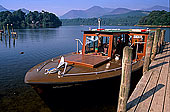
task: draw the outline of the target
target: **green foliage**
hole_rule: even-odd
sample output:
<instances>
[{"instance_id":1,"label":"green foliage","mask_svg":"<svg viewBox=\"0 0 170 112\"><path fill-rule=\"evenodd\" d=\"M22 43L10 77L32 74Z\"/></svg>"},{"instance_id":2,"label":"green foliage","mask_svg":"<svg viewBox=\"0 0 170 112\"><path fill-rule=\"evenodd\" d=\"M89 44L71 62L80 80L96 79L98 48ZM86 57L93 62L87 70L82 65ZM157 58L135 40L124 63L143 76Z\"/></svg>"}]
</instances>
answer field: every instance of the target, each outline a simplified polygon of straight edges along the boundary
<instances>
[{"instance_id":1,"label":"green foliage","mask_svg":"<svg viewBox=\"0 0 170 112\"><path fill-rule=\"evenodd\" d=\"M8 23L10 25L12 24L14 28L52 28L56 27L61 26L62 22L59 19L55 14L43 11L41 12L36 11L32 12L30 11L27 15L23 12L21 10L17 10L12 13L8 11L6 11L0 12L0 27L2 28L3 24L5 27Z\"/></svg>"},{"instance_id":2,"label":"green foliage","mask_svg":"<svg viewBox=\"0 0 170 112\"><path fill-rule=\"evenodd\" d=\"M138 23L138 21L142 16L137 17L131 16L127 16L129 17L124 18L126 17L112 18L102 18L101 25L106 26L122 25L123 26L132 26ZM98 18L86 18L88 19L84 18L79 18L75 19L61 19L61 20L63 24L61 25L98 25Z\"/></svg>"},{"instance_id":3,"label":"green foliage","mask_svg":"<svg viewBox=\"0 0 170 112\"><path fill-rule=\"evenodd\" d=\"M104 26L111 26L116 25L114 26L118 25L127 26L132 26L138 23L139 19L143 18L142 17L147 15L149 13L145 11L132 11L130 12L129 12L125 14L120 14L110 15L106 15L101 17L102 19L101 24ZM74 19L63 19L61 20L63 24L61 25L98 25L98 19L96 18L78 18Z\"/></svg>"},{"instance_id":4,"label":"green foliage","mask_svg":"<svg viewBox=\"0 0 170 112\"><path fill-rule=\"evenodd\" d=\"M149 15L144 17L140 19L138 24L141 25L170 25L170 12L167 12L163 10L164 11L152 11Z\"/></svg>"}]
</instances>

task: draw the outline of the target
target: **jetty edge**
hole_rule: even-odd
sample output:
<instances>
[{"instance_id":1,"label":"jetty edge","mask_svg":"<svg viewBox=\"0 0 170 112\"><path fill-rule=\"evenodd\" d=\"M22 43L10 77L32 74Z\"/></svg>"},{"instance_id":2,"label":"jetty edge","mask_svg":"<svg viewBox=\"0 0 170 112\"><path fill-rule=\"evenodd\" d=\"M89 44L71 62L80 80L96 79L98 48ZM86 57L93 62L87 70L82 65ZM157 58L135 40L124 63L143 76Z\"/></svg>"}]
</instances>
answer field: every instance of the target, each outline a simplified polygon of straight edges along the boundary
<instances>
[{"instance_id":1,"label":"jetty edge","mask_svg":"<svg viewBox=\"0 0 170 112\"><path fill-rule=\"evenodd\" d=\"M136 87L130 96L127 102L126 107L126 111L129 112L141 112L148 111L158 112L160 111L169 112L170 107L169 104L170 97L169 94L170 87L169 83L170 71L170 42L164 42L164 39L162 39L164 35L165 30L161 30L160 32L161 32L159 36L158 35L156 50L156 55L152 61L148 65L150 66L146 69L145 67L144 70L143 75L140 80L136 86ZM161 44L161 46L158 45L159 41ZM149 50L147 50L151 52L153 51ZM159 31L159 29L156 30Z\"/></svg>"}]
</instances>

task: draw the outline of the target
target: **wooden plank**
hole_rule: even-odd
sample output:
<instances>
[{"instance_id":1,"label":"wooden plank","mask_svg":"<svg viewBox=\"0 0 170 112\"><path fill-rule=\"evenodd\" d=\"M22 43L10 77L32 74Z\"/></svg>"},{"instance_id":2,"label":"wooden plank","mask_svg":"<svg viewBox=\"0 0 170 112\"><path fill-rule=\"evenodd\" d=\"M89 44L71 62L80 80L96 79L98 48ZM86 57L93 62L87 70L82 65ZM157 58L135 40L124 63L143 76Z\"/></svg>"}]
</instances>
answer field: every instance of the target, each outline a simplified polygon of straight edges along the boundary
<instances>
[{"instance_id":1,"label":"wooden plank","mask_svg":"<svg viewBox=\"0 0 170 112\"><path fill-rule=\"evenodd\" d=\"M169 58L169 64L168 73L166 85L166 88L164 100L164 106L163 111L165 112L169 112L170 110L170 57ZM169 45L169 50L170 50L170 43ZM167 52L169 52L168 54L170 55L170 52L170 51Z\"/></svg>"},{"instance_id":2,"label":"wooden plank","mask_svg":"<svg viewBox=\"0 0 170 112\"><path fill-rule=\"evenodd\" d=\"M169 72L168 77L167 85L165 97L164 108L163 112L169 112L170 110L170 74ZM169 69L170 69L170 68L169 67Z\"/></svg>"},{"instance_id":3,"label":"wooden plank","mask_svg":"<svg viewBox=\"0 0 170 112\"><path fill-rule=\"evenodd\" d=\"M158 61L153 61L150 66L152 69L144 74L137 85L135 89L130 97L128 101L127 108L128 112L130 112L135 111L135 110L142 95L148 83L148 82L150 79L153 71L157 69L158 68L153 68L157 66L155 65L158 65L160 62L157 60ZM155 58L159 58L158 59L164 56L165 55L159 54L155 56L157 57Z\"/></svg>"},{"instance_id":4,"label":"wooden plank","mask_svg":"<svg viewBox=\"0 0 170 112\"><path fill-rule=\"evenodd\" d=\"M158 69L155 73L154 71L149 82L142 96L136 109L137 112L146 112L148 109L151 102L155 87L157 83L157 81L159 77L159 71Z\"/></svg>"},{"instance_id":5,"label":"wooden plank","mask_svg":"<svg viewBox=\"0 0 170 112\"><path fill-rule=\"evenodd\" d=\"M149 71L153 71L152 77L151 78L144 92L144 93L141 98L139 102L140 102L137 107L136 110L138 112L143 112L148 111L149 107L150 107L150 103L152 102L153 95L156 89L157 84L159 77L162 66L162 64L164 61L164 59L160 58L159 60L155 60L151 65L152 69ZM158 58L166 55L165 54L164 52L162 55L160 54L156 56ZM160 85L159 87L161 90L162 86L162 85ZM152 67L155 66L154 68ZM154 65L155 64L157 65ZM158 65L160 66L157 66Z\"/></svg>"},{"instance_id":6,"label":"wooden plank","mask_svg":"<svg viewBox=\"0 0 170 112\"><path fill-rule=\"evenodd\" d=\"M152 71L148 71L150 72L145 73L140 80L133 92L128 101L127 107L127 111L129 112L133 112L136 108L144 91L146 86L147 86L148 83L151 77L152 73Z\"/></svg>"},{"instance_id":7,"label":"wooden plank","mask_svg":"<svg viewBox=\"0 0 170 112\"><path fill-rule=\"evenodd\" d=\"M165 96L166 84L168 72L169 65L168 61L169 63L169 58L167 57L165 59L164 63L165 63L162 68L159 80L157 85L156 90L157 90L159 91L155 92L151 106L149 111L159 112L163 110L164 98ZM163 87L160 89L160 88L162 85ZM167 56L167 55L169 54L165 55Z\"/></svg>"},{"instance_id":8,"label":"wooden plank","mask_svg":"<svg viewBox=\"0 0 170 112\"><path fill-rule=\"evenodd\" d=\"M142 94L144 94L145 88L146 88L148 83L150 83L150 81L149 81L152 75L152 72L157 68L153 68L153 69L145 73L142 77L138 84L133 93L130 97L128 103L130 104L127 105L127 109L131 109L127 111L131 112L134 111L136 108L141 98ZM154 61L150 66L156 66L158 63L158 61ZM160 55L157 55L158 58L162 56L163 55L158 54Z\"/></svg>"}]
</instances>

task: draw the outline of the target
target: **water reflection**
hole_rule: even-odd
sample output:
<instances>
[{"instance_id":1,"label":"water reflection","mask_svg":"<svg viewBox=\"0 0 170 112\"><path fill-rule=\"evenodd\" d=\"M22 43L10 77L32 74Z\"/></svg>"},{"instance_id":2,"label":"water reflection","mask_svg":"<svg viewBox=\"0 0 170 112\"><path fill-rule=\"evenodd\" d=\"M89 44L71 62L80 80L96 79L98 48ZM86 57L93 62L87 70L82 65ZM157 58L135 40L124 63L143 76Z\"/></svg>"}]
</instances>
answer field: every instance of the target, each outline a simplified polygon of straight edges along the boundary
<instances>
[{"instance_id":1,"label":"water reflection","mask_svg":"<svg viewBox=\"0 0 170 112\"><path fill-rule=\"evenodd\" d=\"M11 48L11 38L10 40L11 37L9 35L9 48Z\"/></svg>"},{"instance_id":2,"label":"water reflection","mask_svg":"<svg viewBox=\"0 0 170 112\"><path fill-rule=\"evenodd\" d=\"M97 82L92 82L87 84L83 86L78 86L67 88L63 88L49 89L48 87L43 89L44 90L42 94L39 94L42 99L48 106L53 112L88 112L116 112L117 103L118 99L119 87L120 81L120 77L117 77L115 78L104 80Z\"/></svg>"},{"instance_id":3,"label":"water reflection","mask_svg":"<svg viewBox=\"0 0 170 112\"><path fill-rule=\"evenodd\" d=\"M18 35L20 39L20 41L24 42L28 40L40 42L42 39L45 40L47 40L55 38L57 35L58 33L59 35L59 30L50 28L46 28L48 29L26 29L18 30L19 35L18 33Z\"/></svg>"},{"instance_id":4,"label":"water reflection","mask_svg":"<svg viewBox=\"0 0 170 112\"><path fill-rule=\"evenodd\" d=\"M0 39L2 42L2 34L0 32Z\"/></svg>"},{"instance_id":5,"label":"water reflection","mask_svg":"<svg viewBox=\"0 0 170 112\"><path fill-rule=\"evenodd\" d=\"M88 28L89 26L80 27L81 26L73 26L69 27L70 26L66 27L53 28L39 29L18 29L16 30L18 34L18 35L16 38L15 35L12 35L12 38L13 39L11 39L11 37L6 37L6 34L4 37L3 34L0 38L0 39L2 42L4 38L5 40L5 44L6 48L8 43L9 47L7 48L11 48L11 40L12 40L13 40L13 47L15 48L15 44L14 43L16 42L15 39L18 38L19 38L19 42L24 43L30 43L31 45L31 42L38 42L38 43L42 41L42 40L44 41L48 41L54 39L56 41L58 41L58 39L64 39L68 38L68 35L66 34L71 34L76 37L72 37L74 38L80 38L80 40L82 36L82 32L80 31L88 30ZM165 35L165 41L170 41L169 35L170 33L170 28L161 28L166 30ZM120 27L116 26L112 27L114 26L105 26L102 28L130 28L127 26L128 27L122 26ZM79 28L79 32L73 32L78 29ZM137 27L129 27L132 28L139 28ZM7 43L7 38L10 40ZM41 42L40 44L42 44ZM71 35L70 36L71 38ZM73 44L73 41L72 42Z\"/></svg>"},{"instance_id":6,"label":"water reflection","mask_svg":"<svg viewBox=\"0 0 170 112\"><path fill-rule=\"evenodd\" d=\"M13 38L13 46L15 49L15 39L17 38Z\"/></svg>"},{"instance_id":7,"label":"water reflection","mask_svg":"<svg viewBox=\"0 0 170 112\"><path fill-rule=\"evenodd\" d=\"M5 35L5 45L7 48L7 39Z\"/></svg>"},{"instance_id":8,"label":"water reflection","mask_svg":"<svg viewBox=\"0 0 170 112\"><path fill-rule=\"evenodd\" d=\"M5 36L1 36L3 37L0 37L0 39L2 46L4 43L6 48L11 48L11 43L13 43L13 48L15 48L16 40L18 38L14 37L12 37L8 36L10 37Z\"/></svg>"}]
</instances>

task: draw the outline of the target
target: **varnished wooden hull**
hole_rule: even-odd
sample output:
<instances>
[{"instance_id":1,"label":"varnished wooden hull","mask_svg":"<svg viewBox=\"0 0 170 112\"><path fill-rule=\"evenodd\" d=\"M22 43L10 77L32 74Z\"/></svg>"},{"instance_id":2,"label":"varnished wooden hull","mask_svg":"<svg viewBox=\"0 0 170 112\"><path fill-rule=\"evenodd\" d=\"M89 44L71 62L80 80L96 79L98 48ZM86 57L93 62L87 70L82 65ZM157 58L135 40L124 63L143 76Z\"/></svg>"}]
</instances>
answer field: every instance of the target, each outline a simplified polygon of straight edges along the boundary
<instances>
[{"instance_id":1,"label":"varnished wooden hull","mask_svg":"<svg viewBox=\"0 0 170 112\"><path fill-rule=\"evenodd\" d=\"M76 86L93 82L112 78L117 77L119 77L121 74L121 60L119 61L114 61L114 59L111 60L107 63L100 66L96 68L90 68L82 66L76 65L69 65L67 68L66 74L62 77L59 78L57 73L55 74L51 74L45 75L44 73L44 69L47 68L55 67L56 66L58 62L58 58L57 58L52 62L49 60L44 63L47 63L46 65L44 65L43 64L44 62L38 65L37 65L27 72L26 76L25 77L25 83L31 85L35 87L39 86L44 87L50 87L54 88L61 87L65 87ZM133 63L132 66L132 72L137 70L143 66L143 59L140 59L142 60ZM38 68L43 65L44 66L41 68L41 71L37 72L37 68ZM107 70L106 67L108 63L110 63L110 66ZM48 64L49 62L51 64Z\"/></svg>"}]
</instances>

